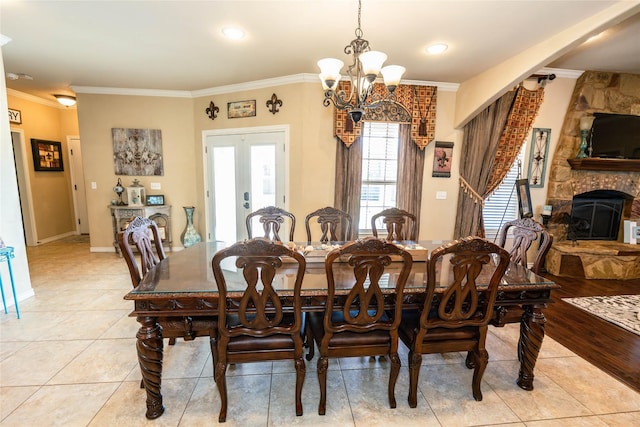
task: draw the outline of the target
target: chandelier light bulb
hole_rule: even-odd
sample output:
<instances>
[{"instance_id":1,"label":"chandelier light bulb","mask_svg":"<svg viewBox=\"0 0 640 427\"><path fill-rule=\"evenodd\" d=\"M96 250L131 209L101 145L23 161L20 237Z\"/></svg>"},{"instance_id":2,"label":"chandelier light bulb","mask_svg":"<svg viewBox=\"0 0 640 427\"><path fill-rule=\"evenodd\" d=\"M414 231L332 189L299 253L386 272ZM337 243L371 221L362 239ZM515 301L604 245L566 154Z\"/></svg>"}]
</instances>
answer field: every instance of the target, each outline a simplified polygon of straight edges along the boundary
<instances>
[{"instance_id":1,"label":"chandelier light bulb","mask_svg":"<svg viewBox=\"0 0 640 427\"><path fill-rule=\"evenodd\" d=\"M370 81L373 81L380 71L383 65L387 58L387 55L382 52L376 51L368 51L360 54L359 59L362 65L363 72L367 76ZM372 79L368 76L373 76L373 79Z\"/></svg>"},{"instance_id":2,"label":"chandelier light bulb","mask_svg":"<svg viewBox=\"0 0 640 427\"><path fill-rule=\"evenodd\" d=\"M329 76L324 74L320 74L319 77L321 81L323 88L323 90L330 90L334 91L336 90L341 77L340 73L336 76Z\"/></svg>"},{"instance_id":3,"label":"chandelier light bulb","mask_svg":"<svg viewBox=\"0 0 640 427\"><path fill-rule=\"evenodd\" d=\"M402 76L406 70L404 67L397 65L390 65L382 68L381 71L385 84L388 88L390 92L393 92L400 83Z\"/></svg>"}]
</instances>

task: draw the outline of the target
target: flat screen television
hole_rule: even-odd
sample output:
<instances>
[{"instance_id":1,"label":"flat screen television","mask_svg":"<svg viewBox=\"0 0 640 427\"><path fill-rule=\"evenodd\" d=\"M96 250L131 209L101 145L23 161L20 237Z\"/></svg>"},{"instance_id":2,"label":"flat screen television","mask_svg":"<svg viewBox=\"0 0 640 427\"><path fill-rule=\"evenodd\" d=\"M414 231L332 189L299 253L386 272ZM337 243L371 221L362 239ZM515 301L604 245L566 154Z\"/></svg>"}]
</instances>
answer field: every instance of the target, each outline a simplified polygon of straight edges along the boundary
<instances>
[{"instance_id":1,"label":"flat screen television","mask_svg":"<svg viewBox=\"0 0 640 427\"><path fill-rule=\"evenodd\" d=\"M640 116L632 115L601 113L594 113L595 118L591 130L591 135L592 157L607 158L640 159Z\"/></svg>"}]
</instances>

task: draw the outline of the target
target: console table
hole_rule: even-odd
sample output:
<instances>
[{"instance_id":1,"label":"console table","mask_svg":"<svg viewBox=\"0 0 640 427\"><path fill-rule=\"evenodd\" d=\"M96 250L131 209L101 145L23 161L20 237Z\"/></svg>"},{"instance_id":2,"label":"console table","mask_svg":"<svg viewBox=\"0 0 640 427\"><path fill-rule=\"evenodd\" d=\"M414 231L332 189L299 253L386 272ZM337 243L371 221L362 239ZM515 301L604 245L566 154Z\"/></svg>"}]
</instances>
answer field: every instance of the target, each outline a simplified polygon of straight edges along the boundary
<instances>
[{"instance_id":1,"label":"console table","mask_svg":"<svg viewBox=\"0 0 640 427\"><path fill-rule=\"evenodd\" d=\"M121 206L115 205L109 205L111 211L113 232L114 239L113 244L117 254L121 255L118 240L118 233L124 230L130 221L137 216L149 218L155 222L158 226L161 238L164 246L172 250L171 215L171 205L160 205L135 207L126 205Z\"/></svg>"}]
</instances>

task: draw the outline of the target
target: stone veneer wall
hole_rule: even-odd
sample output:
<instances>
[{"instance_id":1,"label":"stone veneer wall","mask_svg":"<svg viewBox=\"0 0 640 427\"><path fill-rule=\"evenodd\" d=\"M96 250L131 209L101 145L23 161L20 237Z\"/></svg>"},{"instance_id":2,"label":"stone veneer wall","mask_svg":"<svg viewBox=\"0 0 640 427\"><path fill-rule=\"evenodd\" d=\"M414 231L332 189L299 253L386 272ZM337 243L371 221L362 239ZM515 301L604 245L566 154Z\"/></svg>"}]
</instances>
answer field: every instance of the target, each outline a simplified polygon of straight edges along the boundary
<instances>
[{"instance_id":1,"label":"stone veneer wall","mask_svg":"<svg viewBox=\"0 0 640 427\"><path fill-rule=\"evenodd\" d=\"M616 190L634 197L630 209L626 209L622 219L640 219L640 172L620 172L585 170L572 170L567 160L576 157L580 140L579 120L582 116L596 112L640 115L640 75L591 71L586 71L577 81L566 113L558 143L550 167L547 198L547 204L552 205L552 217L548 225L549 230L554 236L555 241L566 240L566 230L563 224L564 214L571 214L572 196L593 190Z\"/></svg>"}]
</instances>

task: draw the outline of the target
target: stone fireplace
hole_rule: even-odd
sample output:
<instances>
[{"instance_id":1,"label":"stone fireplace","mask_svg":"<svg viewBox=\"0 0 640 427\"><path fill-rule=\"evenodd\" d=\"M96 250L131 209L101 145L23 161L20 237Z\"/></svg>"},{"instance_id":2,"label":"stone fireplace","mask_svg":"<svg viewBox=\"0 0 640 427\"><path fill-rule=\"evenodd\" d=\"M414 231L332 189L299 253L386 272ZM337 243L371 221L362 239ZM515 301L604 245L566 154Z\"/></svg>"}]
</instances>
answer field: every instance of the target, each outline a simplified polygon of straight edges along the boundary
<instances>
[{"instance_id":1,"label":"stone fireplace","mask_svg":"<svg viewBox=\"0 0 640 427\"><path fill-rule=\"evenodd\" d=\"M546 204L552 205L552 215L548 223L548 230L554 237L554 243L547 257L547 271L556 275L591 278L640 278L640 245L623 244L622 224L624 220L634 220L640 222L640 160L576 158L580 141L579 121L582 116L596 112L640 115L640 75L587 71L578 79L560 132L559 141L551 164ZM588 197L595 194L617 194L622 200L616 240L583 237L577 239L571 234L576 226L571 221L574 198Z\"/></svg>"}]
</instances>

